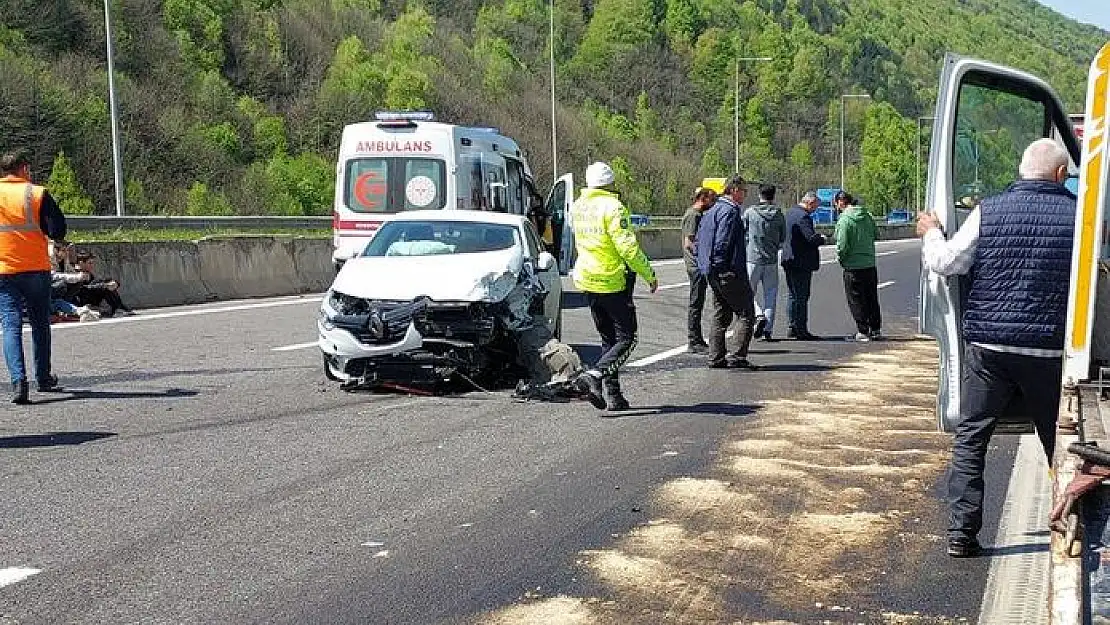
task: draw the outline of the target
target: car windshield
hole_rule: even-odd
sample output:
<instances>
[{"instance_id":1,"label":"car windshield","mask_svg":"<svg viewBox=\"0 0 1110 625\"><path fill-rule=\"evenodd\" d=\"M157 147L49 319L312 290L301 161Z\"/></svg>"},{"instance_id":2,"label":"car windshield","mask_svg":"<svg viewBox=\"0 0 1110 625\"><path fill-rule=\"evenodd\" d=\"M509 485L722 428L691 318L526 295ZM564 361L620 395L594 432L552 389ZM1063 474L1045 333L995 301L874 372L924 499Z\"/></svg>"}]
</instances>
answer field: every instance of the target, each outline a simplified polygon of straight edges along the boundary
<instances>
[{"instance_id":1,"label":"car windshield","mask_svg":"<svg viewBox=\"0 0 1110 625\"><path fill-rule=\"evenodd\" d=\"M366 257L397 256L419 256L478 253L510 249L519 244L517 228L509 225L476 222L416 221L401 220L385 223L361 254Z\"/></svg>"}]
</instances>

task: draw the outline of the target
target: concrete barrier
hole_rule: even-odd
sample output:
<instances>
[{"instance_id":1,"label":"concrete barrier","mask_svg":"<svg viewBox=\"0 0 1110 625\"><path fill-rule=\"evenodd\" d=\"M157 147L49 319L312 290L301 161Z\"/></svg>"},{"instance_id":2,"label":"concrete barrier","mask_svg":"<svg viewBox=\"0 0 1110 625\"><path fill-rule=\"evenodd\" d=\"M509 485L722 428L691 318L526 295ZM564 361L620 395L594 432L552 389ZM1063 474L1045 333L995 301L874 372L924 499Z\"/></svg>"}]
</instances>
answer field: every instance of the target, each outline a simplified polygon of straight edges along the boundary
<instances>
[{"instance_id":1,"label":"concrete barrier","mask_svg":"<svg viewBox=\"0 0 1110 625\"><path fill-rule=\"evenodd\" d=\"M332 240L273 236L204 239L192 242L91 243L79 246L97 256L96 275L118 279L121 285L121 295L129 305L140 308L159 307L224 300L321 292L328 288L334 275L331 259Z\"/></svg>"},{"instance_id":2,"label":"concrete barrier","mask_svg":"<svg viewBox=\"0 0 1110 625\"><path fill-rule=\"evenodd\" d=\"M669 259L681 257L681 229L677 227L659 227L649 226L644 228L637 229L637 233L641 246L650 259ZM879 240L891 240L916 238L915 224L901 224L893 225L879 224ZM826 236L830 244L834 243L833 226L817 225L817 230Z\"/></svg>"},{"instance_id":3,"label":"concrete barrier","mask_svg":"<svg viewBox=\"0 0 1110 625\"><path fill-rule=\"evenodd\" d=\"M81 248L97 255L96 272L98 276L115 278L121 283L121 295L129 305L140 308L162 307L234 299L280 296L324 292L335 277L331 260L332 240L283 236L256 236L252 237L218 237L189 242L185 241L81 244ZM677 227L649 227L638 229L638 237L646 255L655 260L681 258L681 231ZM880 226L880 240L914 237L914 225ZM831 236L831 228L819 227L825 232Z\"/></svg>"}]
</instances>

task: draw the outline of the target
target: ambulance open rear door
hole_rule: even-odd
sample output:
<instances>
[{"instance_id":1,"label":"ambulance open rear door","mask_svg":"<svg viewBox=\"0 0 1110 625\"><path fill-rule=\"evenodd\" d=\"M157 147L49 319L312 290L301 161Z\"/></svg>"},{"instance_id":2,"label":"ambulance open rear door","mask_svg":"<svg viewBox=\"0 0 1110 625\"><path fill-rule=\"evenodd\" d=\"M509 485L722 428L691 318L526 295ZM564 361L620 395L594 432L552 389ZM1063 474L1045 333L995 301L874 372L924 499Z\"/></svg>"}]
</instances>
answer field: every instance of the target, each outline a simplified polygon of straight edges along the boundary
<instances>
[{"instance_id":1,"label":"ambulance open rear door","mask_svg":"<svg viewBox=\"0 0 1110 625\"><path fill-rule=\"evenodd\" d=\"M551 220L551 224L560 274L565 275L569 274L575 261L575 245L573 231L571 225L571 213L570 208L574 200L573 174L568 173L558 179L553 186L547 198L545 209Z\"/></svg>"}]
</instances>

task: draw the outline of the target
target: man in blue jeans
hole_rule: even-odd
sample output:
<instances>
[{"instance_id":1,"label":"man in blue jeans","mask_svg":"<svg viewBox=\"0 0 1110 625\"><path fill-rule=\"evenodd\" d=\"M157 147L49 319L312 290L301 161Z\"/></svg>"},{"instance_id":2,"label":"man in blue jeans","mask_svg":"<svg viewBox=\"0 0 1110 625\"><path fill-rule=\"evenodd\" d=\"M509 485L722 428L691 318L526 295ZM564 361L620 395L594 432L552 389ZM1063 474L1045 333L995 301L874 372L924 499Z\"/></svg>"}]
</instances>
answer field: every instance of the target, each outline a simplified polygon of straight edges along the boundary
<instances>
[{"instance_id":1,"label":"man in blue jeans","mask_svg":"<svg viewBox=\"0 0 1110 625\"><path fill-rule=\"evenodd\" d=\"M66 221L55 201L43 187L32 184L29 159L21 152L0 156L0 320L3 330L3 350L12 385L12 404L29 404L29 388L22 344L22 316L25 308L31 326L36 380L39 392L61 391L57 378L51 373L51 260L48 249L48 237L63 246L66 233Z\"/></svg>"}]
</instances>

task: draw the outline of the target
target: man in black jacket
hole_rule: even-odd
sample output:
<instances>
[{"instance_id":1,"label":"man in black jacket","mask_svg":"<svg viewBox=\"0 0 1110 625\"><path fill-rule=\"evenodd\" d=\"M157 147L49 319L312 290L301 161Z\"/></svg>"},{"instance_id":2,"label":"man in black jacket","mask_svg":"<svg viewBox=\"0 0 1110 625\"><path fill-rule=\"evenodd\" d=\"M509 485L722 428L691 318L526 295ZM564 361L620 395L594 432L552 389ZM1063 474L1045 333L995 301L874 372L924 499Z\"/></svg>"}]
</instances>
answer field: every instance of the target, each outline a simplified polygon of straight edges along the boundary
<instances>
[{"instance_id":1,"label":"man in black jacket","mask_svg":"<svg viewBox=\"0 0 1110 625\"><path fill-rule=\"evenodd\" d=\"M819 340L808 330L808 305L811 289L812 276L820 267L819 247L826 242L825 237L816 232L811 215L819 206L815 192L807 192L798 205L790 209L785 216L786 224L786 236L782 252L781 263L784 269L788 291L787 309L789 321L787 338L798 340Z\"/></svg>"}]
</instances>

